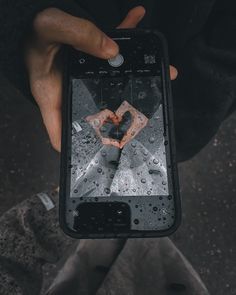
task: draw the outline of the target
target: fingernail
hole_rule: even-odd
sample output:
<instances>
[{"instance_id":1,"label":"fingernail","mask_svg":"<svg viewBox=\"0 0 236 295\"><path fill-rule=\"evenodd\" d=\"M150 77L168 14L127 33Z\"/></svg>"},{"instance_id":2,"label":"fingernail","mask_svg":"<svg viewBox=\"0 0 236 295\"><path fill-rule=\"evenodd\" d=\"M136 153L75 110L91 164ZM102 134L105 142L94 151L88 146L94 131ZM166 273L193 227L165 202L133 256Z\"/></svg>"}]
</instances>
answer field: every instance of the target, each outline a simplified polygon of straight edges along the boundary
<instances>
[{"instance_id":1,"label":"fingernail","mask_svg":"<svg viewBox=\"0 0 236 295\"><path fill-rule=\"evenodd\" d=\"M116 42L115 42L111 39L105 36L103 39L102 44L102 49L106 54L108 58L109 58L113 57L117 55L119 51L119 48Z\"/></svg>"}]
</instances>

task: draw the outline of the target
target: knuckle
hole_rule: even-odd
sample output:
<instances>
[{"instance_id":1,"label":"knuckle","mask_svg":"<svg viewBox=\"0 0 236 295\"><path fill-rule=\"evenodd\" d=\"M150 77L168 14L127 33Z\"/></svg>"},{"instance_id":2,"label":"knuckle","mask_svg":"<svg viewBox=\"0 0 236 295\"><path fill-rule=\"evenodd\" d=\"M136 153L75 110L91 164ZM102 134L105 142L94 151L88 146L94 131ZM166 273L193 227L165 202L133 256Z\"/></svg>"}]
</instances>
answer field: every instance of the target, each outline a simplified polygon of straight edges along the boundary
<instances>
[{"instance_id":1,"label":"knuckle","mask_svg":"<svg viewBox=\"0 0 236 295\"><path fill-rule=\"evenodd\" d=\"M60 11L59 9L55 8L48 8L38 13L35 18L33 24L33 26L36 32L43 33L44 30L50 26L53 20L57 16Z\"/></svg>"},{"instance_id":2,"label":"knuckle","mask_svg":"<svg viewBox=\"0 0 236 295\"><path fill-rule=\"evenodd\" d=\"M102 35L96 26L91 22L87 20L83 19L83 20L80 26L80 33L81 39L93 46L96 47L101 47L102 45Z\"/></svg>"}]
</instances>

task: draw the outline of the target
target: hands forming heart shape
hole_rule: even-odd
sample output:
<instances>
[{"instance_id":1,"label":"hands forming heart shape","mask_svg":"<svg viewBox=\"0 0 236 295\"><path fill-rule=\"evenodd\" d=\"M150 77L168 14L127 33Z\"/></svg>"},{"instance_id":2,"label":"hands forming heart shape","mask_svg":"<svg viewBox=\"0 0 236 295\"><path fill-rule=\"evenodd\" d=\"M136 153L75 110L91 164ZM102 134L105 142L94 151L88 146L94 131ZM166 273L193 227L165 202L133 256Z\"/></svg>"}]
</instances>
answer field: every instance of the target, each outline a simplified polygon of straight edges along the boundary
<instances>
[{"instance_id":1,"label":"hands forming heart shape","mask_svg":"<svg viewBox=\"0 0 236 295\"><path fill-rule=\"evenodd\" d=\"M148 121L147 117L137 110L130 104L126 101L124 101L117 110L113 113L111 110L105 109L98 113L93 115L87 116L86 119L91 125L95 130L97 134L101 139L103 144L112 145L121 149L126 144L136 136L146 125ZM123 137L120 141L116 139L105 137L103 137L100 130L103 125L109 121L111 121L114 125L118 126L123 119L123 117L126 112L129 112L131 115L131 123L128 129L125 133Z\"/></svg>"}]
</instances>

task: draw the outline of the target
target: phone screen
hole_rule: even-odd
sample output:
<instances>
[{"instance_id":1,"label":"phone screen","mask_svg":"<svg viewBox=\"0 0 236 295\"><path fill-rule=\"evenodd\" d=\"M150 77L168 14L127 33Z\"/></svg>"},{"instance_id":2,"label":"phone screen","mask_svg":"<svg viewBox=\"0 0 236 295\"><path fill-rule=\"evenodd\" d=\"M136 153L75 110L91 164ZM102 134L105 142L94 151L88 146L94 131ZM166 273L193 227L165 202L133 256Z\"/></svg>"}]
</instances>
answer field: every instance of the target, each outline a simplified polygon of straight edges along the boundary
<instances>
[{"instance_id":1,"label":"phone screen","mask_svg":"<svg viewBox=\"0 0 236 295\"><path fill-rule=\"evenodd\" d=\"M179 223L180 214L177 171L175 163L175 147L174 143L172 109L167 50L164 38L156 31L134 29L136 30L113 30L106 33L119 44L119 52L116 57L107 60L96 57L70 47L65 48L64 90L63 99L63 125L60 194L60 221L65 232L74 237L81 238L100 238L158 236L162 236L174 231Z\"/></svg>"},{"instance_id":2,"label":"phone screen","mask_svg":"<svg viewBox=\"0 0 236 295\"><path fill-rule=\"evenodd\" d=\"M160 75L146 76L137 76L131 75L126 77L78 78L71 78L72 91L71 96L72 103L71 116L71 144L69 169L70 181L70 198L80 198L105 196L109 197L115 196L146 196L169 195L169 186L167 173L165 132L162 91L162 80Z\"/></svg>"}]
</instances>

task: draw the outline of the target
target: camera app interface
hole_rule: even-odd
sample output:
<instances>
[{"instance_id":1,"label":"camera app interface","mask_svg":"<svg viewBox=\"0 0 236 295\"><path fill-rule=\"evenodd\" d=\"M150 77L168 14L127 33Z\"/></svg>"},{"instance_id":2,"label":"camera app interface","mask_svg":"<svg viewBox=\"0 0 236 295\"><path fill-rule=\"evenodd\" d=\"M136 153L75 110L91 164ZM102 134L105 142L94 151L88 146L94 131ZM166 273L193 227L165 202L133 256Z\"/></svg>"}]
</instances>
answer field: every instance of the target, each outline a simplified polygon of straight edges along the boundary
<instances>
[{"instance_id":1,"label":"camera app interface","mask_svg":"<svg viewBox=\"0 0 236 295\"><path fill-rule=\"evenodd\" d=\"M126 76L128 77L72 79L72 111L71 115L72 123L71 130L72 134L71 147L71 162L69 167L70 181L70 196L74 198L108 196L141 196L164 195L169 194L166 164L166 143L163 135L164 131L161 76L144 77Z\"/></svg>"}]
</instances>

